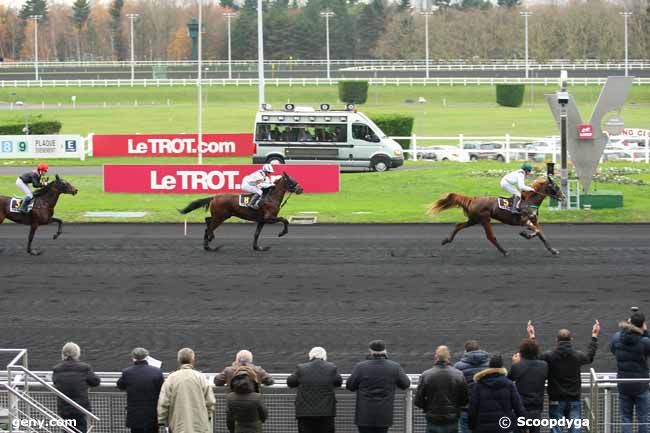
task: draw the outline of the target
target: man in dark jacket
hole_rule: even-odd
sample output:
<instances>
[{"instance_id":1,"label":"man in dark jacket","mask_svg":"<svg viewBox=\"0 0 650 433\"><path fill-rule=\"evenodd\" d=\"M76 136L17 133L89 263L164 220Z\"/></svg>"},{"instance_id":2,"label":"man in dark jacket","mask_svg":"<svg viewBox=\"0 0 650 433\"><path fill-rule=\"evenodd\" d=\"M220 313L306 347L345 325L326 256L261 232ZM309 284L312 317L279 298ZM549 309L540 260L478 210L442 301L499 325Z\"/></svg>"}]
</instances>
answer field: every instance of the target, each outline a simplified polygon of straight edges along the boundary
<instances>
[{"instance_id":1,"label":"man in dark jacket","mask_svg":"<svg viewBox=\"0 0 650 433\"><path fill-rule=\"evenodd\" d=\"M145 348L135 348L132 352L133 366L126 368L117 382L117 388L127 392L127 407L126 426L130 428L132 433L157 433L159 429L157 419L157 406L160 392L164 379L161 369L149 365L146 359L149 354Z\"/></svg>"},{"instance_id":2,"label":"man in dark jacket","mask_svg":"<svg viewBox=\"0 0 650 433\"><path fill-rule=\"evenodd\" d=\"M236 368L231 379L230 384L231 391L226 398L227 403L226 418L226 422L230 433L262 433L262 424L267 420L268 412L263 402L262 397L256 390L258 386L258 379L255 371L252 367L244 365Z\"/></svg>"},{"instance_id":3,"label":"man in dark jacket","mask_svg":"<svg viewBox=\"0 0 650 433\"><path fill-rule=\"evenodd\" d=\"M465 344L465 351L460 360L453 366L462 372L468 385L471 385L474 381L473 376L477 373L487 368L489 363L489 354L485 351L480 349L478 340L468 340ZM461 433L471 433L469 428L467 408L464 408L461 413L460 422L460 427Z\"/></svg>"},{"instance_id":4,"label":"man in dark jacket","mask_svg":"<svg viewBox=\"0 0 650 433\"><path fill-rule=\"evenodd\" d=\"M253 354L248 350L241 350L237 353L233 363L215 376L213 380L215 386L219 387L222 386L226 386L229 393L230 389L230 382L236 369L241 366L249 366L255 371L257 379L256 392L259 392L259 383L268 386L273 385L274 381L271 375L265 371L262 367L253 364Z\"/></svg>"},{"instance_id":5,"label":"man in dark jacket","mask_svg":"<svg viewBox=\"0 0 650 433\"><path fill-rule=\"evenodd\" d=\"M545 386L548 373L548 366L546 362L538 359L539 353L539 346L534 340L528 339L524 339L519 347L519 352L513 356L513 363L508 378L514 382L522 400L526 413L525 418L530 420L539 419L543 410L544 400ZM539 426L531 426L520 429L522 432L535 433L541 431Z\"/></svg>"},{"instance_id":6,"label":"man in dark jacket","mask_svg":"<svg viewBox=\"0 0 650 433\"><path fill-rule=\"evenodd\" d=\"M569 433L579 433L581 429L582 410L581 395L581 366L591 364L596 354L598 344L597 340L600 333L600 325L597 319L592 328L591 340L586 353L573 349L571 334L567 329L561 329L557 335L557 345L555 350L544 352L539 359L546 361L548 365L548 384L547 391L549 399L549 418L556 419L578 420L568 429ZM530 339L535 339L535 329L529 321L527 330ZM561 433L561 427L554 428L554 433Z\"/></svg>"},{"instance_id":7,"label":"man in dark jacket","mask_svg":"<svg viewBox=\"0 0 650 433\"><path fill-rule=\"evenodd\" d=\"M468 386L462 372L450 365L450 356L449 349L445 346L439 346L435 353L435 366L421 374L414 402L416 406L424 410L427 421L427 433L457 433L459 416L462 408L468 404Z\"/></svg>"},{"instance_id":8,"label":"man in dark jacket","mask_svg":"<svg viewBox=\"0 0 650 433\"><path fill-rule=\"evenodd\" d=\"M493 355L489 364L489 368L477 373L474 377L475 382L470 389L469 422L473 432L478 433L504 433L513 431L517 418L525 416L525 411L518 392L513 382L506 377L507 371L503 366L501 355Z\"/></svg>"},{"instance_id":9,"label":"man in dark jacket","mask_svg":"<svg viewBox=\"0 0 650 433\"><path fill-rule=\"evenodd\" d=\"M635 311L628 321L618 324L621 330L614 335L611 341L610 348L617 361L617 377L624 379L648 379L650 373L647 360L650 355L650 339L646 335L647 327L644 314ZM634 420L633 413L636 408L638 428L638 433L647 433L649 394L648 382L643 383L618 383L620 414L621 412L622 433L632 433Z\"/></svg>"},{"instance_id":10,"label":"man in dark jacket","mask_svg":"<svg viewBox=\"0 0 650 433\"><path fill-rule=\"evenodd\" d=\"M62 349L62 362L56 365L53 369L52 381L55 387L73 401L88 411L91 411L91 407L88 394L88 387L97 387L100 383L100 379L93 371L90 365L79 361L80 355L80 349L77 344L70 342L64 345ZM73 421L73 426L82 433L87 432L87 422L86 415L67 402L60 398L57 398L57 411L60 417L64 419Z\"/></svg>"},{"instance_id":11,"label":"man in dark jacket","mask_svg":"<svg viewBox=\"0 0 650 433\"><path fill-rule=\"evenodd\" d=\"M386 433L393 422L393 409L396 387L407 390L410 386L410 380L400 365L388 359L385 343L381 340L374 340L369 344L370 352L367 360L361 362L356 365L346 383L346 389L357 392L356 399L355 422L360 433Z\"/></svg>"},{"instance_id":12,"label":"man in dark jacket","mask_svg":"<svg viewBox=\"0 0 650 433\"><path fill-rule=\"evenodd\" d=\"M309 362L298 365L296 371L287 378L287 386L291 388L298 387L295 403L295 412L298 423L298 433L334 433L335 429L334 419L336 415L336 399L334 389L342 386L342 379L335 365L327 361L327 353L323 347L313 347L309 353Z\"/></svg>"}]
</instances>

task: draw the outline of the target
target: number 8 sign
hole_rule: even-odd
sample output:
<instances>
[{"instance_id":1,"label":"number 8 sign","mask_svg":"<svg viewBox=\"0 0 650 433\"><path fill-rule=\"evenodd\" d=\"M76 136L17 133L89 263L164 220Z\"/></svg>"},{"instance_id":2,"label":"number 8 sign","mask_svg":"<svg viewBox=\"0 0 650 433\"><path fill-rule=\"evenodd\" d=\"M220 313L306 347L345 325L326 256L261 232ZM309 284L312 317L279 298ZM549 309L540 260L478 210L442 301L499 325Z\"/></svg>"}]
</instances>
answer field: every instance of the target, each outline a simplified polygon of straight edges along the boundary
<instances>
[{"instance_id":1,"label":"number 8 sign","mask_svg":"<svg viewBox=\"0 0 650 433\"><path fill-rule=\"evenodd\" d=\"M13 145L11 141L2 141L2 145L1 143L3 153L11 153L13 150Z\"/></svg>"}]
</instances>

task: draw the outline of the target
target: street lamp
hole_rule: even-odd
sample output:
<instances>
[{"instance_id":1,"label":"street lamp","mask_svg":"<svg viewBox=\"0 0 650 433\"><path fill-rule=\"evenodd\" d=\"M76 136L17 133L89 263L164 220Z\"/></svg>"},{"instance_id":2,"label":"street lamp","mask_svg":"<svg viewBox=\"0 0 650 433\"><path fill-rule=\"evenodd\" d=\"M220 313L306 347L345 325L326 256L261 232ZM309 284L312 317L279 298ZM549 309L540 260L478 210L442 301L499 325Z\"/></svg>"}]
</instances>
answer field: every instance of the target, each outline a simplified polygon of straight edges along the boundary
<instances>
[{"instance_id":1,"label":"street lamp","mask_svg":"<svg viewBox=\"0 0 650 433\"><path fill-rule=\"evenodd\" d=\"M228 45L228 79L232 79L232 71L231 48L231 18L232 18L238 15L235 13L229 12L227 12L223 14L227 19L227 23Z\"/></svg>"},{"instance_id":2,"label":"street lamp","mask_svg":"<svg viewBox=\"0 0 650 433\"><path fill-rule=\"evenodd\" d=\"M257 0L257 10L258 38L258 76L259 108L262 108L265 102L264 84L264 63L263 40L263 4L262 0Z\"/></svg>"},{"instance_id":3,"label":"street lamp","mask_svg":"<svg viewBox=\"0 0 650 433\"><path fill-rule=\"evenodd\" d=\"M139 14L131 13L133 14L127 14L127 16L130 20L130 44L131 64L131 84L133 87L134 75L134 20L139 17Z\"/></svg>"},{"instance_id":4,"label":"street lamp","mask_svg":"<svg viewBox=\"0 0 650 433\"><path fill-rule=\"evenodd\" d=\"M38 23L43 17L43 15L30 15L30 17L34 22L35 25L34 30L34 56L35 74L35 78L38 82L39 78L38 59Z\"/></svg>"},{"instance_id":5,"label":"street lamp","mask_svg":"<svg viewBox=\"0 0 650 433\"><path fill-rule=\"evenodd\" d=\"M331 79L330 72L330 56L329 33L329 19L335 15L335 13L330 11L323 11L325 12L320 12L320 16L325 18L326 22L326 48L327 70L327 79L329 80Z\"/></svg>"},{"instance_id":6,"label":"street lamp","mask_svg":"<svg viewBox=\"0 0 650 433\"><path fill-rule=\"evenodd\" d=\"M427 80L430 77L429 70L429 17L433 15L433 11L423 11L419 13L425 17L425 66L426 76Z\"/></svg>"},{"instance_id":7,"label":"street lamp","mask_svg":"<svg viewBox=\"0 0 650 433\"><path fill-rule=\"evenodd\" d=\"M618 13L624 17L624 32L625 54L625 75L627 78L628 74L628 19L632 14L632 12L626 11L625 11Z\"/></svg>"},{"instance_id":8,"label":"street lamp","mask_svg":"<svg viewBox=\"0 0 650 433\"><path fill-rule=\"evenodd\" d=\"M203 112L202 107L203 103L202 98L202 0L198 0L198 30L197 67L197 75L198 109L198 133L197 138L198 164L203 164L202 149L202 117Z\"/></svg>"},{"instance_id":9,"label":"street lamp","mask_svg":"<svg viewBox=\"0 0 650 433\"><path fill-rule=\"evenodd\" d=\"M528 37L528 19L533 13L527 10L520 12L520 16L524 17L525 29L525 78L528 79L529 77L529 60Z\"/></svg>"}]
</instances>

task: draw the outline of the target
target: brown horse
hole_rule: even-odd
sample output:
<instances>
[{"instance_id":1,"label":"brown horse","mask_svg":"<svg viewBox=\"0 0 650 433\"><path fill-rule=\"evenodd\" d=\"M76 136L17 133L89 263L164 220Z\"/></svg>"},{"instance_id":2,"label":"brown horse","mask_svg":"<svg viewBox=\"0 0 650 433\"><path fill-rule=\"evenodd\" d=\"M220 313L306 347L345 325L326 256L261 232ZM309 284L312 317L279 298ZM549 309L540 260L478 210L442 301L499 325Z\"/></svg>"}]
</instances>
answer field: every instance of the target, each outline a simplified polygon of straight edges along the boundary
<instances>
[{"instance_id":1,"label":"brown horse","mask_svg":"<svg viewBox=\"0 0 650 433\"><path fill-rule=\"evenodd\" d=\"M35 232L40 225L45 225L55 222L58 224L57 230L52 239L57 239L62 233L62 220L53 217L54 209L61 194L69 194L76 195L78 190L69 183L65 181L56 175L54 181L49 183L44 187L34 192L34 199L32 213L25 213L11 212L10 207L11 197L0 196L0 224L6 218L18 224L31 225L28 241L27 252L32 255L40 255L42 251L32 250L31 246Z\"/></svg>"},{"instance_id":2,"label":"brown horse","mask_svg":"<svg viewBox=\"0 0 650 433\"><path fill-rule=\"evenodd\" d=\"M246 220L258 222L254 237L253 249L257 251L268 251L270 247L263 248L259 246L258 239L264 225L282 222L284 226L278 237L282 237L288 233L288 221L284 218L278 216L286 192L300 194L304 189L285 172L281 177L275 181L273 186L265 191L258 210L239 205L239 194L218 194L212 197L196 200L178 212L186 214L201 207L210 208L211 217L205 218L206 226L203 245L206 251L218 251L222 246L212 248L208 245L214 238L214 230L226 220L233 216Z\"/></svg>"},{"instance_id":3,"label":"brown horse","mask_svg":"<svg viewBox=\"0 0 650 433\"><path fill-rule=\"evenodd\" d=\"M429 213L434 214L455 207L461 207L468 218L466 222L456 224L451 236L442 240L442 246L451 243L459 231L480 223L484 228L487 239L504 255L510 254L497 241L491 223L492 218L509 225L524 226L528 229L521 232L521 236L527 239L538 237L543 243L547 250L553 254L559 254L559 251L551 247L545 239L538 221L537 210L547 195L562 201L564 197L560 189L550 176L546 179L538 179L532 185L534 191L522 192L521 214L514 214L507 210L501 209L498 204L498 198L486 196L470 197L450 192L434 203Z\"/></svg>"}]
</instances>

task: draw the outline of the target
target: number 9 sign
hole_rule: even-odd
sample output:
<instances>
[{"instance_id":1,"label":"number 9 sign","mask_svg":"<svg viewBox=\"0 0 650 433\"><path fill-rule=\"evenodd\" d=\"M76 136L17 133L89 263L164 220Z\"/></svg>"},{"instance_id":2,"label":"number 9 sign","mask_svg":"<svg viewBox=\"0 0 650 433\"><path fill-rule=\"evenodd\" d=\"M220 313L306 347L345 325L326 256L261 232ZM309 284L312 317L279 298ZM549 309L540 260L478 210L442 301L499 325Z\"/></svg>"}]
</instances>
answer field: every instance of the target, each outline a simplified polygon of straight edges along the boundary
<instances>
[{"instance_id":1,"label":"number 9 sign","mask_svg":"<svg viewBox=\"0 0 650 433\"><path fill-rule=\"evenodd\" d=\"M27 143L24 141L22 141L18 143L18 151L21 152L26 152L27 150Z\"/></svg>"}]
</instances>

